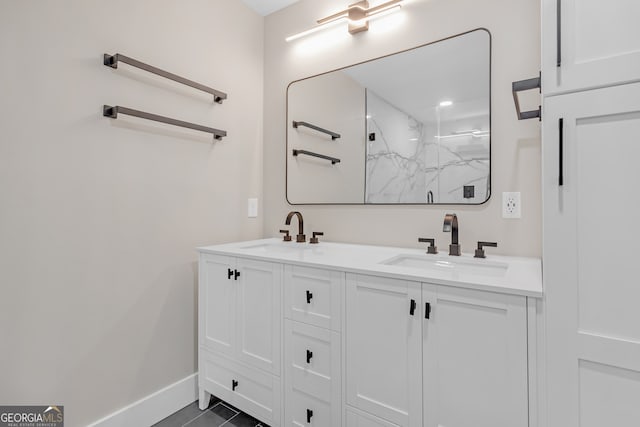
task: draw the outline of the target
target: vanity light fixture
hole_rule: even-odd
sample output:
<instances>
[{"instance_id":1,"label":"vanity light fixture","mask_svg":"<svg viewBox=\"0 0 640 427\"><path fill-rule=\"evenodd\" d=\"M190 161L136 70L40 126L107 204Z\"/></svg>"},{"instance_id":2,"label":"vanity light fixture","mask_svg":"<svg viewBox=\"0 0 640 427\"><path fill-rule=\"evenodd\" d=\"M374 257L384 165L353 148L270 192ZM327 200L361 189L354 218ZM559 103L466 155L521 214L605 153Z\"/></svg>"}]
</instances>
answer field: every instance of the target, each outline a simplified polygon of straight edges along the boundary
<instances>
[{"instance_id":1,"label":"vanity light fixture","mask_svg":"<svg viewBox=\"0 0 640 427\"><path fill-rule=\"evenodd\" d=\"M453 103L454 102L446 100L448 101L443 101L438 105L441 107L447 107L453 105Z\"/></svg>"},{"instance_id":2,"label":"vanity light fixture","mask_svg":"<svg viewBox=\"0 0 640 427\"><path fill-rule=\"evenodd\" d=\"M318 25L310 29L288 37L284 40L288 42L301 38L341 22L346 19L349 23L348 28L349 33L354 34L368 30L369 26L369 21L400 9L402 0L391 0L374 7L369 7L369 1L363 0L350 5L346 9L316 21Z\"/></svg>"}]
</instances>

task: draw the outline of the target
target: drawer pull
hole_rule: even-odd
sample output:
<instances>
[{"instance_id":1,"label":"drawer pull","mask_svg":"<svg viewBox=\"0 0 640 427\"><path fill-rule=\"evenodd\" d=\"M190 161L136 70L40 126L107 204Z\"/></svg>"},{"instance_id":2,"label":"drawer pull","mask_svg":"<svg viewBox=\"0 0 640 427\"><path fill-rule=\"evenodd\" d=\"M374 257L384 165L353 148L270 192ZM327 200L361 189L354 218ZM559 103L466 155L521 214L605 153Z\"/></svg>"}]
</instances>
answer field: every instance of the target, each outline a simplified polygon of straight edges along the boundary
<instances>
[{"instance_id":1,"label":"drawer pull","mask_svg":"<svg viewBox=\"0 0 640 427\"><path fill-rule=\"evenodd\" d=\"M234 280L238 280L239 275L240 277L240 272L237 270L235 270L234 273Z\"/></svg>"},{"instance_id":2,"label":"drawer pull","mask_svg":"<svg viewBox=\"0 0 640 427\"><path fill-rule=\"evenodd\" d=\"M562 22L561 19L561 0L556 0L556 41L557 57L556 59L557 67L561 67L561 61L562 57L561 48L562 44L561 43L561 36L562 32L561 27Z\"/></svg>"},{"instance_id":3,"label":"drawer pull","mask_svg":"<svg viewBox=\"0 0 640 427\"><path fill-rule=\"evenodd\" d=\"M313 356L313 352L309 350L306 350L306 363L309 364L310 364L311 359Z\"/></svg>"},{"instance_id":4,"label":"drawer pull","mask_svg":"<svg viewBox=\"0 0 640 427\"><path fill-rule=\"evenodd\" d=\"M416 306L417 305L415 300L413 299L411 299L410 304L410 315L413 316L415 312Z\"/></svg>"},{"instance_id":5,"label":"drawer pull","mask_svg":"<svg viewBox=\"0 0 640 427\"><path fill-rule=\"evenodd\" d=\"M235 390L238 385L238 381L236 380L232 380L232 391L236 391Z\"/></svg>"},{"instance_id":6,"label":"drawer pull","mask_svg":"<svg viewBox=\"0 0 640 427\"><path fill-rule=\"evenodd\" d=\"M307 419L307 423L310 423L313 416L313 411L309 409L306 410Z\"/></svg>"},{"instance_id":7,"label":"drawer pull","mask_svg":"<svg viewBox=\"0 0 640 427\"><path fill-rule=\"evenodd\" d=\"M228 268L228 279L230 280L234 273L234 271L232 269Z\"/></svg>"},{"instance_id":8,"label":"drawer pull","mask_svg":"<svg viewBox=\"0 0 640 427\"><path fill-rule=\"evenodd\" d=\"M563 118L559 118L558 122L559 134L559 168L558 185L563 186L564 179L563 176L563 150L564 152L563 146L564 122Z\"/></svg>"},{"instance_id":9,"label":"drawer pull","mask_svg":"<svg viewBox=\"0 0 640 427\"><path fill-rule=\"evenodd\" d=\"M306 298L307 304L310 304L311 302L312 297L313 299L313 294L308 290L306 292Z\"/></svg>"}]
</instances>

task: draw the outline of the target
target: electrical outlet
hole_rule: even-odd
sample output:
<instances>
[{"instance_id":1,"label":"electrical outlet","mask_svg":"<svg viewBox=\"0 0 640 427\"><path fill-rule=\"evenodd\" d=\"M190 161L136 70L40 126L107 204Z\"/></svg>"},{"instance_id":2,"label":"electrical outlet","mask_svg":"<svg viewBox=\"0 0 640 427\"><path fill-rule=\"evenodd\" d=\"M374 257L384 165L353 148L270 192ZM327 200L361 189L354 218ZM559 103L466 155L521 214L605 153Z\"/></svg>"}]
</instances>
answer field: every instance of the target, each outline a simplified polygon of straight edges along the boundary
<instances>
[{"instance_id":1,"label":"electrical outlet","mask_svg":"<svg viewBox=\"0 0 640 427\"><path fill-rule=\"evenodd\" d=\"M248 201L248 217L250 218L254 218L258 216L258 199L256 198L249 198Z\"/></svg>"},{"instance_id":2,"label":"electrical outlet","mask_svg":"<svg viewBox=\"0 0 640 427\"><path fill-rule=\"evenodd\" d=\"M502 203L502 218L521 218L521 192L503 192Z\"/></svg>"}]
</instances>

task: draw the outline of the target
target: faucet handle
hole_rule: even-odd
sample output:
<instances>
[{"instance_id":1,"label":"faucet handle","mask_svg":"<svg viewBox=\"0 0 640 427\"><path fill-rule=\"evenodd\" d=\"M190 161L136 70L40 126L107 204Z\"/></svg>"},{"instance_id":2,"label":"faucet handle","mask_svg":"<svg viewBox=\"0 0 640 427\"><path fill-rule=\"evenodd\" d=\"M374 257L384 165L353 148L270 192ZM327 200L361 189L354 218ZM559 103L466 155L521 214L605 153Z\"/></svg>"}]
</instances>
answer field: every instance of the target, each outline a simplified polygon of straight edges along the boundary
<instances>
[{"instance_id":1,"label":"faucet handle","mask_svg":"<svg viewBox=\"0 0 640 427\"><path fill-rule=\"evenodd\" d=\"M289 230L279 230L280 233L286 233L283 237L283 241L291 241L292 239L289 233Z\"/></svg>"},{"instance_id":2,"label":"faucet handle","mask_svg":"<svg viewBox=\"0 0 640 427\"><path fill-rule=\"evenodd\" d=\"M433 238L418 238L418 242L425 243L429 243L429 245L427 249L427 253L430 254L436 254L438 253L437 248L435 245L435 239Z\"/></svg>"},{"instance_id":3,"label":"faucet handle","mask_svg":"<svg viewBox=\"0 0 640 427\"><path fill-rule=\"evenodd\" d=\"M474 257L477 258L486 258L485 253L485 252L482 247L497 247L497 243L495 242L490 242L478 241L478 247L475 251L475 253Z\"/></svg>"},{"instance_id":4,"label":"faucet handle","mask_svg":"<svg viewBox=\"0 0 640 427\"><path fill-rule=\"evenodd\" d=\"M317 236L322 236L325 234L322 232L313 232L309 242L312 244L316 244L319 243L319 238L318 240Z\"/></svg>"}]
</instances>

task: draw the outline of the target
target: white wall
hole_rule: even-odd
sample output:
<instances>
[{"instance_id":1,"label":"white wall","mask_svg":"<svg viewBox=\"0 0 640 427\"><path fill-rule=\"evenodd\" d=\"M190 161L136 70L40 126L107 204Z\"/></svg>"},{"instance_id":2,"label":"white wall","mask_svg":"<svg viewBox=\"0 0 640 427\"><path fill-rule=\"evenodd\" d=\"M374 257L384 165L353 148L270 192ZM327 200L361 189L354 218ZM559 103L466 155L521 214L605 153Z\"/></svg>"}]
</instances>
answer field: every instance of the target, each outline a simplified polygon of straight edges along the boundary
<instances>
[{"instance_id":1,"label":"white wall","mask_svg":"<svg viewBox=\"0 0 640 427\"><path fill-rule=\"evenodd\" d=\"M4 404L63 404L69 426L84 425L196 371L196 246L261 237L262 221L245 217L247 197L262 197L263 19L237 0L191 0L187 3L168 0L93 0L27 1L0 1L0 222L0 402ZM230 93L228 100L218 106L207 95L122 64L116 71L102 65L102 54L119 52ZM102 103L122 105L228 130L230 136L212 145L209 135L123 116L116 121L102 117Z\"/></svg>"},{"instance_id":2,"label":"white wall","mask_svg":"<svg viewBox=\"0 0 640 427\"><path fill-rule=\"evenodd\" d=\"M477 240L498 241L499 247L492 252L515 255L540 256L541 237L540 172L540 123L534 120L517 122L511 92L511 82L536 76L540 68L539 0L408 0L400 12L372 22L369 31L351 37L343 26L287 43L285 37L312 27L316 20L345 7L347 3L341 0L303 1L268 16L265 21L265 131L264 135L265 199L265 236L276 236L291 206L285 201L285 132L286 86L291 81L451 36L480 27L488 28L492 35L492 196L486 204L478 206L313 206L296 207L304 213L308 235L314 230L324 231L326 240L409 246L418 246L417 237L436 237L440 248L447 248L450 236L441 231L445 212L457 212L460 222L460 237L464 252L473 251ZM522 191L522 220L504 220L501 216L501 195L502 191Z\"/></svg>"}]
</instances>

